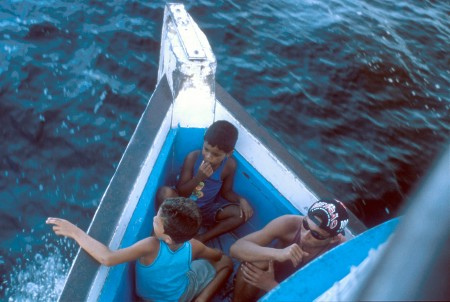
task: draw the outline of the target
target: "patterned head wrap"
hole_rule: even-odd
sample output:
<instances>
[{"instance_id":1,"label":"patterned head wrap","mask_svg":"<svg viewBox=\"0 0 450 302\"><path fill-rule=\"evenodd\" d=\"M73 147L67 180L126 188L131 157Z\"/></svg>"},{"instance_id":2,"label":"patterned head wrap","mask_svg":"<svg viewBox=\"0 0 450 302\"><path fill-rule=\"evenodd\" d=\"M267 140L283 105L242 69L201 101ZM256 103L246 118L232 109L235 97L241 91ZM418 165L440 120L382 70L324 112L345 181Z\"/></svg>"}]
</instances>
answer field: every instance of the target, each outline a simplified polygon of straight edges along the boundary
<instances>
[{"instance_id":1,"label":"patterned head wrap","mask_svg":"<svg viewBox=\"0 0 450 302\"><path fill-rule=\"evenodd\" d=\"M342 202L335 200L320 200L311 205L308 211L308 217L315 222L318 222L319 227L327 231L330 235L334 236L340 233L345 234L344 230L348 223L348 219L349 217L346 209ZM320 218L321 222L319 224L317 218Z\"/></svg>"}]
</instances>

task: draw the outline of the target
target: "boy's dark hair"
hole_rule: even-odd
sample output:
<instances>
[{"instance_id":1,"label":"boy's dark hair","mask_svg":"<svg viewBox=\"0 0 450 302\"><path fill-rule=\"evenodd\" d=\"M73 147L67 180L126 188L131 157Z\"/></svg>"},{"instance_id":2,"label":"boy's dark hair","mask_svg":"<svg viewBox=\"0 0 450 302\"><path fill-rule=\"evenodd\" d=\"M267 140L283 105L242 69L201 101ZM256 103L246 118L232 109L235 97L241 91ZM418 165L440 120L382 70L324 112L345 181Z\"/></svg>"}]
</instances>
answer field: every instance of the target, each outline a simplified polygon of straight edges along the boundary
<instances>
[{"instance_id":1,"label":"boy's dark hair","mask_svg":"<svg viewBox=\"0 0 450 302\"><path fill-rule=\"evenodd\" d=\"M198 233L201 223L201 216L197 204L193 201L187 198L181 197L174 198L165 199L160 208L160 213L163 223L165 234L169 235L175 243L182 243L191 239Z\"/></svg>"},{"instance_id":2,"label":"boy's dark hair","mask_svg":"<svg viewBox=\"0 0 450 302\"><path fill-rule=\"evenodd\" d=\"M231 152L234 148L238 137L238 130L234 125L227 121L223 120L220 120L213 123L207 130L204 137L204 140L213 147L216 146L221 150L227 153Z\"/></svg>"}]
</instances>

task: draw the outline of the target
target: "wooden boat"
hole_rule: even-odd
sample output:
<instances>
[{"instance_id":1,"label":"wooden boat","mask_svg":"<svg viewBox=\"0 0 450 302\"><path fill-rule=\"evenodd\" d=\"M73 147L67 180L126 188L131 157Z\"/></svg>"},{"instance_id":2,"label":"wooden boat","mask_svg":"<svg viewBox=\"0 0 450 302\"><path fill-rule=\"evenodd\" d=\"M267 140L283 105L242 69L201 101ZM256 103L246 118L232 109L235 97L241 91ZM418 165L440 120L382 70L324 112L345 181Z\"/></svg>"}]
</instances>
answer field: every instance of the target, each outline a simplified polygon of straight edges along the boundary
<instances>
[{"instance_id":1,"label":"wooden boat","mask_svg":"<svg viewBox=\"0 0 450 302\"><path fill-rule=\"evenodd\" d=\"M211 242L227 252L236 238L261 228L275 217L289 213L304 213L313 202L320 198L330 198L335 197L297 161L289 153L281 144L267 133L215 80L216 61L207 39L181 4L168 4L165 8L157 86L140 120L112 179L104 194L88 231L91 236L107 244L112 249L128 246L149 235L152 230L152 219L154 215L154 194L161 185L174 184L184 158L188 152L201 147L204 131L213 121L224 119L233 123L239 129L239 137L234 154L238 164L235 180L234 190L248 199L256 212L248 222L232 233L224 235ZM59 301L131 301L136 299L134 288L134 263L127 263L110 268L100 265L81 249L75 257ZM277 301L281 297L287 300L307 300L316 297L349 272L351 266L361 263L370 248L375 248L387 240L398 222L394 221L355 238L347 244L326 254L311 263L318 270L331 253L342 255L342 250L350 256L337 273L319 288L307 295L291 291L295 275L263 298L264 301ZM350 239L366 230L365 226L350 212L350 220L346 234ZM360 251L357 258L350 255L355 247Z\"/></svg>"}]
</instances>

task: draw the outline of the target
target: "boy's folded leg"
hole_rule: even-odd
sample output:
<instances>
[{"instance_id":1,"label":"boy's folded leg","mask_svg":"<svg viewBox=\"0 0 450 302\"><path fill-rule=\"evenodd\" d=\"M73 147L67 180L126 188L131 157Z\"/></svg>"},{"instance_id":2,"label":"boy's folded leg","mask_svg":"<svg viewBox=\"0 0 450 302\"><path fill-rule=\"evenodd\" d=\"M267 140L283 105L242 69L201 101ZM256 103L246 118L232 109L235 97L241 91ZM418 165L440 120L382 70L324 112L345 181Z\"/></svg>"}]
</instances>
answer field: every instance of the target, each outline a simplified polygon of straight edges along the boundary
<instances>
[{"instance_id":1,"label":"boy's folded leg","mask_svg":"<svg viewBox=\"0 0 450 302\"><path fill-rule=\"evenodd\" d=\"M189 284L185 292L180 299L180 301L190 301L194 299L214 278L216 274L216 272L214 268L209 261L202 259L197 260L193 260L191 264L190 271L188 272Z\"/></svg>"},{"instance_id":2,"label":"boy's folded leg","mask_svg":"<svg viewBox=\"0 0 450 302\"><path fill-rule=\"evenodd\" d=\"M215 225L218 222L216 218L217 214L221 211L227 206L236 205L235 203L232 203L225 199L219 196L214 202L200 207L200 211L202 216L202 226L211 227Z\"/></svg>"}]
</instances>

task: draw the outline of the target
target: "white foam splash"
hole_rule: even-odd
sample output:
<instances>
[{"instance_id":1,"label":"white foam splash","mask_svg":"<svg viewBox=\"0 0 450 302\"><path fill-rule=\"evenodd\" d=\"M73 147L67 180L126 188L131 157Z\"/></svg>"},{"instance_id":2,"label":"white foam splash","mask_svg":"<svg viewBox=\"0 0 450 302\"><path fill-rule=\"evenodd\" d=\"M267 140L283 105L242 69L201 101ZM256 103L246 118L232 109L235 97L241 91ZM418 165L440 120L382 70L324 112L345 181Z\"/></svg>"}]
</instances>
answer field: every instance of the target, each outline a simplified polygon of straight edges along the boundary
<instances>
[{"instance_id":1,"label":"white foam splash","mask_svg":"<svg viewBox=\"0 0 450 302\"><path fill-rule=\"evenodd\" d=\"M56 301L63 289L65 279L71 265L70 260L66 259L57 247L46 245L47 250L52 250L48 255L44 255L37 253L29 259L24 255L26 262L22 265L18 264L6 278L1 285L4 289L6 301Z\"/></svg>"}]
</instances>

